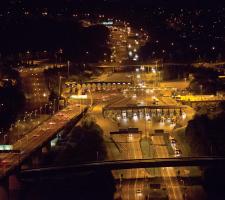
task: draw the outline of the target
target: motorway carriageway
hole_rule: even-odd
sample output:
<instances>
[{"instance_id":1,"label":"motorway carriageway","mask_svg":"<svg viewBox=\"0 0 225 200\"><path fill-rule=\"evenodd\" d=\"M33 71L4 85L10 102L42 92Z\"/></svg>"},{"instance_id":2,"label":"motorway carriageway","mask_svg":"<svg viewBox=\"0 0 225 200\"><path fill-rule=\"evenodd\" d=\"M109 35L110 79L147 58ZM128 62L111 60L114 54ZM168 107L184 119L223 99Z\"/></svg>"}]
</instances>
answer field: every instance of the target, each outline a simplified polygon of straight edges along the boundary
<instances>
[{"instance_id":1,"label":"motorway carriageway","mask_svg":"<svg viewBox=\"0 0 225 200\"><path fill-rule=\"evenodd\" d=\"M3 176L7 175L18 166L22 163L21 162L27 158L38 149L42 147L44 143L50 142L50 140L54 138L59 131L72 119L79 115L81 110L85 110L84 109L86 106L79 107L75 104L70 104L64 109L60 111L49 119L42 123L40 126L33 130L24 137L13 144L14 149L18 150L22 153L17 154L13 153L2 153L0 154L0 158L2 165L0 169L0 178L5 177Z\"/></svg>"}]
</instances>

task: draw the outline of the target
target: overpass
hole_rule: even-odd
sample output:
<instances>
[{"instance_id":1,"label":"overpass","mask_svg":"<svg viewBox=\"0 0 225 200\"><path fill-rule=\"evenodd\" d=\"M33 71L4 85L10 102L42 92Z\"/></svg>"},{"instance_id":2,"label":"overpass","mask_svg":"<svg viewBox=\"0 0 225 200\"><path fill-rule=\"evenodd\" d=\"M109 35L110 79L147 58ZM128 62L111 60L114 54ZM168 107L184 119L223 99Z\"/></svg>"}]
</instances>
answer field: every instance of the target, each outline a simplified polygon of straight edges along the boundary
<instances>
[{"instance_id":1,"label":"overpass","mask_svg":"<svg viewBox=\"0 0 225 200\"><path fill-rule=\"evenodd\" d=\"M148 168L171 167L194 166L211 166L216 167L220 166L225 166L225 157L185 157L181 158L166 158L144 159L138 159L124 160L104 161L94 162L74 165L42 168L26 170L22 170L20 173L20 178L36 178L40 179L42 177L51 177L53 178L58 175L62 176L68 174L76 172L80 172L96 170L112 170L140 168Z\"/></svg>"},{"instance_id":2,"label":"overpass","mask_svg":"<svg viewBox=\"0 0 225 200\"><path fill-rule=\"evenodd\" d=\"M157 67L161 67L178 66L185 67L192 66L196 68L200 68L201 67L215 70L219 72L225 72L224 65L225 67L225 62L209 63L203 62L205 63L176 63L172 62L164 63L161 61L159 61ZM139 67L143 66L143 67L148 69L149 72L149 68L155 68L156 66L156 61L146 62L142 62L138 61L134 62L130 61L125 61L127 62L117 63L103 63L99 65L95 65L99 68L104 69L108 69L113 68L111 69L130 67Z\"/></svg>"},{"instance_id":3,"label":"overpass","mask_svg":"<svg viewBox=\"0 0 225 200\"><path fill-rule=\"evenodd\" d=\"M4 152L5 153L0 153L0 181L3 180L9 179L17 174L18 170L22 168L30 167L38 165L39 162L42 155L49 151L51 147L51 141L57 137L58 133L65 129L68 130L68 127L73 127L83 116L87 111L89 107L83 107L82 109L73 104L60 111L55 115L54 115L49 119L44 122L36 128L12 145L16 153L9 151L8 153Z\"/></svg>"},{"instance_id":4,"label":"overpass","mask_svg":"<svg viewBox=\"0 0 225 200\"><path fill-rule=\"evenodd\" d=\"M125 61L127 62L117 63L110 63L97 65L97 67L102 68L106 68L121 67L125 67L129 66L134 67L141 67L139 66L148 67L155 67L156 65L156 61L150 61L152 62L146 61L148 62L136 61L137 62L131 61ZM173 65L174 66L187 66L190 64L186 63L164 63L161 61L157 61L157 65L169 66Z\"/></svg>"}]
</instances>

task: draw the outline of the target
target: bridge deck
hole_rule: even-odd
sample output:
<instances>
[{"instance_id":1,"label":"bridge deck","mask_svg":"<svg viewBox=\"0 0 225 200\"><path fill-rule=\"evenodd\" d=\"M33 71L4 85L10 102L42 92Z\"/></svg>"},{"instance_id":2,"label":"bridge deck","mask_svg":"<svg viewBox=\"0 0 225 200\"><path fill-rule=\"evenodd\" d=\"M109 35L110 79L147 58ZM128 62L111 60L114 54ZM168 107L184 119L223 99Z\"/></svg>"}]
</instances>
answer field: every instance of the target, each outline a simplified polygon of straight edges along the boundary
<instances>
[{"instance_id":1,"label":"bridge deck","mask_svg":"<svg viewBox=\"0 0 225 200\"><path fill-rule=\"evenodd\" d=\"M184 157L182 158L167 158L145 159L139 159L125 160L105 161L95 162L83 164L64 166L44 168L27 170L23 170L21 173L22 178L23 177L32 177L32 178L36 177L40 178L40 176L53 176L60 173L68 173L84 171L93 170L97 170L106 169L110 170L125 169L138 168L167 167L171 167L194 166L224 166L225 164L225 158L223 157Z\"/></svg>"},{"instance_id":2,"label":"bridge deck","mask_svg":"<svg viewBox=\"0 0 225 200\"><path fill-rule=\"evenodd\" d=\"M53 116L38 127L29 133L23 138L18 141L14 144L13 143L13 148L17 150L20 150L20 153L0 153L1 166L0 169L0 178L2 178L8 175L9 174L19 166L34 153L39 149L44 146L55 137L58 132L65 128L69 121L76 118L80 113L80 108L75 105L69 105L68 107L62 110L55 115Z\"/></svg>"}]
</instances>

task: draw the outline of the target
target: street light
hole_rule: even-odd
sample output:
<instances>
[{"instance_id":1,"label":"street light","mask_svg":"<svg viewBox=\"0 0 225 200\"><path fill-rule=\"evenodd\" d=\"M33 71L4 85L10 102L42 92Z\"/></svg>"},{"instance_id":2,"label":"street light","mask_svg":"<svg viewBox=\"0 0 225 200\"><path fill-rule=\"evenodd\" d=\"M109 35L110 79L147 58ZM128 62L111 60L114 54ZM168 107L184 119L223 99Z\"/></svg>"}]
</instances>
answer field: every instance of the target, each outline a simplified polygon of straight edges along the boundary
<instances>
[{"instance_id":1,"label":"street light","mask_svg":"<svg viewBox=\"0 0 225 200\"><path fill-rule=\"evenodd\" d=\"M59 99L61 96L61 91L62 83L62 79L65 79L66 77L60 75L59 78L59 82L58 89Z\"/></svg>"},{"instance_id":2,"label":"street light","mask_svg":"<svg viewBox=\"0 0 225 200\"><path fill-rule=\"evenodd\" d=\"M204 85L200 84L200 88L201 94L202 96L202 92L203 86Z\"/></svg>"},{"instance_id":3,"label":"street light","mask_svg":"<svg viewBox=\"0 0 225 200\"><path fill-rule=\"evenodd\" d=\"M67 76L69 79L69 75L70 71L69 72L70 68L70 61L68 59L67 64Z\"/></svg>"}]
</instances>

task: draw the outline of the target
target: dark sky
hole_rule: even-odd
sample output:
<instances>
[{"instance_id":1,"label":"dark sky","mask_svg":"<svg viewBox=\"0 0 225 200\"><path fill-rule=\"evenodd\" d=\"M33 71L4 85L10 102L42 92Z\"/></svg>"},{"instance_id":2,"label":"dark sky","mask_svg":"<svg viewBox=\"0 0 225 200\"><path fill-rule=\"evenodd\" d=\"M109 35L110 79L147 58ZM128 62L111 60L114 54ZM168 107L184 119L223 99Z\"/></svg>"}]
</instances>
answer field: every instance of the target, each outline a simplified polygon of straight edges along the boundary
<instances>
[{"instance_id":1,"label":"dark sky","mask_svg":"<svg viewBox=\"0 0 225 200\"><path fill-rule=\"evenodd\" d=\"M0 6L4 4L9 4L11 1L11 4L17 1L18 2L22 2L26 4L28 4L35 7L36 5L40 5L50 7L56 7L60 6L62 7L70 5L75 6L82 7L103 7L106 5L112 5L121 6L125 8L126 8L127 5L129 7L134 5L153 6L175 7L184 7L182 8L189 7L216 7L225 5L225 0L0 0Z\"/></svg>"}]
</instances>

